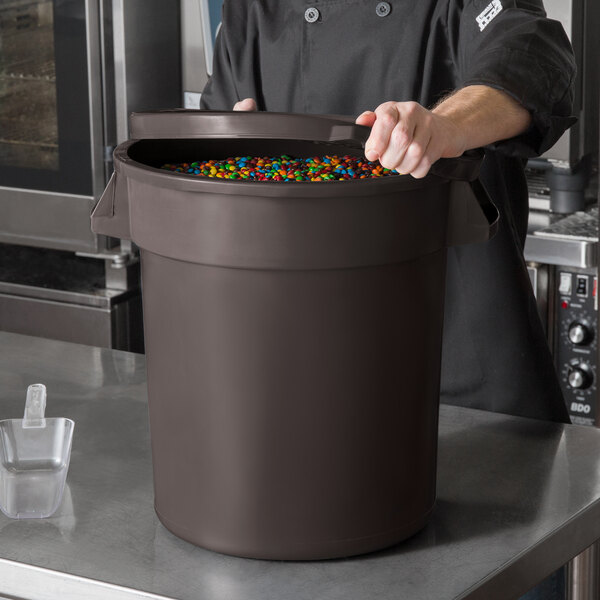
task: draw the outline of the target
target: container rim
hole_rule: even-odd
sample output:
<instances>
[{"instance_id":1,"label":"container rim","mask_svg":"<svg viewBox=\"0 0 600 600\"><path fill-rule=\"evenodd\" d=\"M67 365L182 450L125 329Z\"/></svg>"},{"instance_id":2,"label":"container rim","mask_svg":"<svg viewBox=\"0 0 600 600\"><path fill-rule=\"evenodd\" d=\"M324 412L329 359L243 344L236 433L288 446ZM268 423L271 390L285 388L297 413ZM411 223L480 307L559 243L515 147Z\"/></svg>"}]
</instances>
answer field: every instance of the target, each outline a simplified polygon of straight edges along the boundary
<instances>
[{"instance_id":1,"label":"container rim","mask_svg":"<svg viewBox=\"0 0 600 600\"><path fill-rule=\"evenodd\" d=\"M46 422L51 421L51 422L62 421L70 423L74 428L75 421L69 418L65 417L44 417ZM0 426L4 424L4 423L15 422L23 421L23 418L9 418L0 420ZM35 429L44 429L42 428L32 428Z\"/></svg>"},{"instance_id":2,"label":"container rim","mask_svg":"<svg viewBox=\"0 0 600 600\"><path fill-rule=\"evenodd\" d=\"M312 190L309 195L317 197L330 197L333 188L337 197L340 193L340 185L344 185L344 193L349 196L364 196L366 184L376 189L394 187L401 191L418 189L432 185L439 185L449 182L450 178L443 178L431 172L425 178L417 179L409 175L397 175L375 178L335 181L250 181L213 178L204 178L193 175L173 172L136 161L129 156L129 149L141 140L129 140L117 146L113 154L115 171L133 179L149 182L154 186L182 191L197 192L201 191L216 194L239 194L247 196L281 196L282 184L285 188L287 197L306 197L308 189Z\"/></svg>"}]
</instances>

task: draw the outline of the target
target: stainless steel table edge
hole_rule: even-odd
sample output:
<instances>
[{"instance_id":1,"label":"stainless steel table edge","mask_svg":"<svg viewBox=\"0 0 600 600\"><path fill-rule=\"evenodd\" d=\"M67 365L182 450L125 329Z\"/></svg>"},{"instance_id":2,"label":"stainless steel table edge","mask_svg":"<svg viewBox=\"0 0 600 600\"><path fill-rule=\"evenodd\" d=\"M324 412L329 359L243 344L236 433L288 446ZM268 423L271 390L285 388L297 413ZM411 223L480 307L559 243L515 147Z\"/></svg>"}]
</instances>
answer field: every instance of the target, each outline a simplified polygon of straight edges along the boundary
<instances>
[{"instance_id":1,"label":"stainless steel table edge","mask_svg":"<svg viewBox=\"0 0 600 600\"><path fill-rule=\"evenodd\" d=\"M0 579L2 586L1 594L17 598L23 598L23 581L27 580L27 586L29 590L26 600L105 600L109 597L113 600L175 600L169 597L158 595L85 578L12 561L0 559Z\"/></svg>"},{"instance_id":2,"label":"stainless steel table edge","mask_svg":"<svg viewBox=\"0 0 600 600\"><path fill-rule=\"evenodd\" d=\"M564 555L560 549L568 545L579 548L571 557L572 560L589 547L598 542L600 535L597 527L590 527L590 523L600 523L600 502L596 502L592 507L575 515L560 528L548 535L532 550L515 557L509 566L504 566L502 570L491 573L487 577L460 596L455 600L492 600L496 598L506 600L516 600L522 596L524 587L523 582L530 588L542 581L550 574L564 565ZM586 513L585 522L579 517L582 512ZM531 586L532 581L536 582Z\"/></svg>"},{"instance_id":3,"label":"stainless steel table edge","mask_svg":"<svg viewBox=\"0 0 600 600\"><path fill-rule=\"evenodd\" d=\"M371 600L378 597L399 600L513 600L600 537L600 430L526 419L445 405L440 406L439 502L429 527L405 543L381 552L345 560L301 564L236 559L197 548L176 538L159 524L152 510L149 438L146 423L145 358L141 355L0 332L0 387L3 413L8 417L21 415L25 384L40 380L49 384L49 405L54 413L75 418L77 435L69 473L72 502L65 502L55 522L9 521L1 514L0 554L11 558L0 558L0 596L31 600L134 600L138 599L173 600L229 600L240 599ZM89 470L97 466L112 478L109 488ZM526 506L516 506L514 498L527 498ZM102 457L103 462L84 463L91 457ZM126 420L117 428L113 416ZM97 563L105 552L111 560ZM54 530L39 527L47 522ZM114 459L126 455L127 461Z\"/></svg>"}]
</instances>

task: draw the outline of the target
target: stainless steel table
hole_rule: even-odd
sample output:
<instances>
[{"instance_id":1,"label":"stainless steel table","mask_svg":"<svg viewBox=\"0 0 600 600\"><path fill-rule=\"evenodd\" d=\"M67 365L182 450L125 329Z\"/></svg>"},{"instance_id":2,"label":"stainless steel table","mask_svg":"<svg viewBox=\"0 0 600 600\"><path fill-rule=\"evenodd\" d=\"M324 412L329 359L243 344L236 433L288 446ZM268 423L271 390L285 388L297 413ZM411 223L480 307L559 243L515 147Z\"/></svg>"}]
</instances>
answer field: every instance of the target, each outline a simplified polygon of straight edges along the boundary
<instances>
[{"instance_id":1,"label":"stainless steel table","mask_svg":"<svg viewBox=\"0 0 600 600\"><path fill-rule=\"evenodd\" d=\"M48 387L48 416L65 416L76 420L72 459L62 506L54 517L43 520L15 521L0 514L0 595L35 600L128 600L146 598L189 600L438 600L462 599L509 600L516 597L600 538L600 431L591 428L559 425L446 406L441 407L437 505L431 523L411 540L387 550L350 559L315 562L275 562L234 558L199 549L173 536L159 523L153 511L152 477L147 419L144 356L11 334L0 333L0 418L21 418L27 384L42 382Z\"/></svg>"}]
</instances>

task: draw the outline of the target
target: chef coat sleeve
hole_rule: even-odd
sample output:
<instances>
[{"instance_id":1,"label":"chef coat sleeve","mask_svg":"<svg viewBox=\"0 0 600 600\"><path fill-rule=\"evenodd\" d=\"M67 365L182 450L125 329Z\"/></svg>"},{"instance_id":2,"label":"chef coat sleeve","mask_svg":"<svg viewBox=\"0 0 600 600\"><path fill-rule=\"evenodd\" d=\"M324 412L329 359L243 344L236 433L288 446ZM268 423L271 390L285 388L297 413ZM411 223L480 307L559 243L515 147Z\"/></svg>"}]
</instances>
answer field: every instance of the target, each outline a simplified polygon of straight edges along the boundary
<instances>
[{"instance_id":1,"label":"chef coat sleeve","mask_svg":"<svg viewBox=\"0 0 600 600\"><path fill-rule=\"evenodd\" d=\"M560 22L547 18L541 0L450 0L448 15L448 32L461 87L472 85L486 85L506 92L529 110L532 116L532 125L524 134L492 145L496 148L512 156L530 157L540 155L553 145L567 128L577 120L571 115L576 67L572 47Z\"/></svg>"}]
</instances>

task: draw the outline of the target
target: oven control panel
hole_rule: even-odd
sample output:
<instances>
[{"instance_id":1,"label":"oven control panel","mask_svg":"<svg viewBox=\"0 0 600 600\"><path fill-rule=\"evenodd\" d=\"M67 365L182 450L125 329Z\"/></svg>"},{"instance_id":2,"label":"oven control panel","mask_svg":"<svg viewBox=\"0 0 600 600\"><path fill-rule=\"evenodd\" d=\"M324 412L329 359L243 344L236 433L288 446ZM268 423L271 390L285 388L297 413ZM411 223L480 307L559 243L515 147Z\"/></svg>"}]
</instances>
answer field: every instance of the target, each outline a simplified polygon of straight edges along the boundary
<instances>
[{"instance_id":1,"label":"oven control panel","mask_svg":"<svg viewBox=\"0 0 600 600\"><path fill-rule=\"evenodd\" d=\"M597 314L598 308L597 277L595 269L583 269L556 267L555 298L556 315L554 336L555 346L555 357L563 393L572 422L584 425L594 425L598 416L596 403L598 384L598 367L597 363L598 347Z\"/></svg>"}]
</instances>

